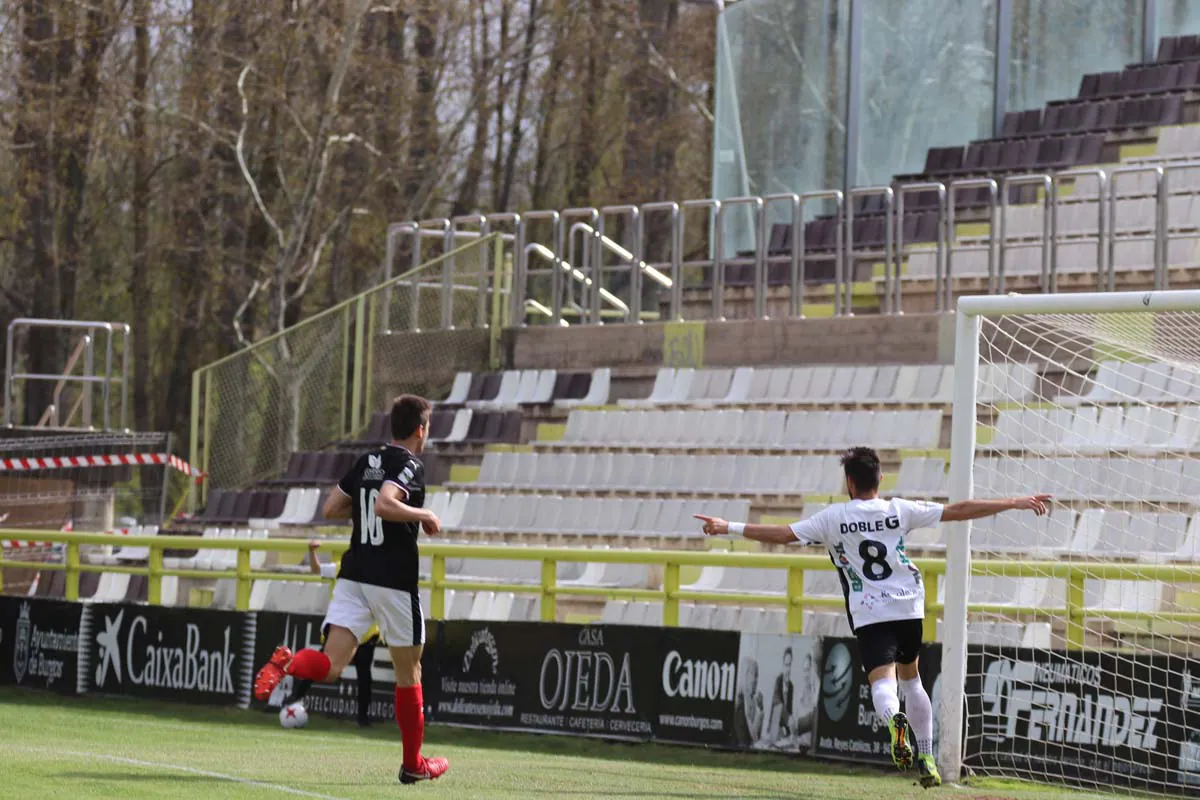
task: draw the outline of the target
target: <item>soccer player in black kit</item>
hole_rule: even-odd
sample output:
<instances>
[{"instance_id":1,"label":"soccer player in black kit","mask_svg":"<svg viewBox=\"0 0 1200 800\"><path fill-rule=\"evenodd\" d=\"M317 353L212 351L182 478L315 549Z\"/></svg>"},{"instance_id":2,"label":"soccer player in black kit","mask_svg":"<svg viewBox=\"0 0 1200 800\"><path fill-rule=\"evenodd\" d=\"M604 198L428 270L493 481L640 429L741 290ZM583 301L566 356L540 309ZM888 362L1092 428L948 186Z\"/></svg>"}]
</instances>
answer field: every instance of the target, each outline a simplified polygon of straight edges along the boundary
<instances>
[{"instance_id":1,"label":"soccer player in black kit","mask_svg":"<svg viewBox=\"0 0 1200 800\"><path fill-rule=\"evenodd\" d=\"M431 407L426 399L411 395L396 397L391 410L392 444L361 456L329 496L323 509L326 519L352 518L353 530L349 549L345 553L323 625L326 635L324 650L303 649L293 655L288 647L280 646L255 678L255 697L264 701L286 674L317 682L335 682L351 659L362 637L376 623L392 655L396 678L395 715L402 735L403 763L398 779L406 784L439 778L449 769L447 759L421 756L424 727L420 661L424 642L424 621L418 593L419 564L417 539L422 530L429 535L440 533L440 522L434 513L422 508L425 495L423 467L417 457L422 451L427 437Z\"/></svg>"}]
</instances>

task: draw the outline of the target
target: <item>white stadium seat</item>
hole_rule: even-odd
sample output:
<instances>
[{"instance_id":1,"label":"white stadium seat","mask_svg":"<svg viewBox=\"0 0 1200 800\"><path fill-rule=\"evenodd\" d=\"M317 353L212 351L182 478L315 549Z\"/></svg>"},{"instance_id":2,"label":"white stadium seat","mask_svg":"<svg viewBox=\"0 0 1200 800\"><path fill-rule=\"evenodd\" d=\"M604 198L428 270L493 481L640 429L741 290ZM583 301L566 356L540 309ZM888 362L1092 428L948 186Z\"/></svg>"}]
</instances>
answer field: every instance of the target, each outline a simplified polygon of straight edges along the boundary
<instances>
[{"instance_id":1,"label":"white stadium seat","mask_svg":"<svg viewBox=\"0 0 1200 800\"><path fill-rule=\"evenodd\" d=\"M897 383L903 368L893 365L886 365L878 367L873 381L867 393L863 395L863 399L875 402L886 402L898 399L896 395Z\"/></svg>"},{"instance_id":2,"label":"white stadium seat","mask_svg":"<svg viewBox=\"0 0 1200 800\"><path fill-rule=\"evenodd\" d=\"M849 392L849 399L853 401L862 401L872 397L871 393L880 368L876 366L861 366L854 369Z\"/></svg>"},{"instance_id":3,"label":"white stadium seat","mask_svg":"<svg viewBox=\"0 0 1200 800\"><path fill-rule=\"evenodd\" d=\"M725 395L718 402L725 404L734 404L746 402L751 395L757 370L750 367L739 367L733 373L728 390Z\"/></svg>"},{"instance_id":4,"label":"white stadium seat","mask_svg":"<svg viewBox=\"0 0 1200 800\"><path fill-rule=\"evenodd\" d=\"M462 442L466 437L469 431L473 413L468 407L457 411L454 418L450 431L442 441L446 443L453 443Z\"/></svg>"},{"instance_id":5,"label":"white stadium seat","mask_svg":"<svg viewBox=\"0 0 1200 800\"><path fill-rule=\"evenodd\" d=\"M562 399L555 401L555 405L560 407L595 406L602 406L608 403L611 389L611 368L597 368L593 371L588 391L583 398L575 399Z\"/></svg>"},{"instance_id":6,"label":"white stadium seat","mask_svg":"<svg viewBox=\"0 0 1200 800\"><path fill-rule=\"evenodd\" d=\"M717 606L710 621L709 627L714 630L736 630L738 626L739 607L728 605Z\"/></svg>"},{"instance_id":7,"label":"white stadium seat","mask_svg":"<svg viewBox=\"0 0 1200 800\"><path fill-rule=\"evenodd\" d=\"M538 372L531 394L522 401L527 404L543 405L551 403L557 379L557 371L553 369L546 369Z\"/></svg>"},{"instance_id":8,"label":"white stadium seat","mask_svg":"<svg viewBox=\"0 0 1200 800\"><path fill-rule=\"evenodd\" d=\"M496 396L492 399L469 401L467 405L473 408L485 409L490 408L499 408L513 405L516 398L521 376L519 371L507 370L502 373L500 382Z\"/></svg>"},{"instance_id":9,"label":"white stadium seat","mask_svg":"<svg viewBox=\"0 0 1200 800\"><path fill-rule=\"evenodd\" d=\"M789 388L790 395L797 401L824 402L830 396L830 389L835 373L835 368L827 366L795 368Z\"/></svg>"},{"instance_id":10,"label":"white stadium seat","mask_svg":"<svg viewBox=\"0 0 1200 800\"><path fill-rule=\"evenodd\" d=\"M732 401L741 403L762 402L769 396L769 389L774 370L769 368L758 368L753 371L744 399Z\"/></svg>"},{"instance_id":11,"label":"white stadium seat","mask_svg":"<svg viewBox=\"0 0 1200 800\"><path fill-rule=\"evenodd\" d=\"M711 370L694 370L691 378L687 385L686 390L678 393L678 401L694 405L708 396L708 389L712 374Z\"/></svg>"},{"instance_id":12,"label":"white stadium seat","mask_svg":"<svg viewBox=\"0 0 1200 800\"><path fill-rule=\"evenodd\" d=\"M455 376L451 389L447 397L442 402L448 405L460 405L465 402L470 389L472 378L472 373L468 372L458 372Z\"/></svg>"},{"instance_id":13,"label":"white stadium seat","mask_svg":"<svg viewBox=\"0 0 1200 800\"><path fill-rule=\"evenodd\" d=\"M771 402L787 402L801 399L805 388L801 387L797 390L795 376L802 370L784 367L767 370L768 380L766 393L761 399Z\"/></svg>"},{"instance_id":14,"label":"white stadium seat","mask_svg":"<svg viewBox=\"0 0 1200 800\"><path fill-rule=\"evenodd\" d=\"M518 385L515 393L511 399L510 406L516 406L531 403L537 392L540 373L538 370L524 370L520 372Z\"/></svg>"},{"instance_id":15,"label":"white stadium seat","mask_svg":"<svg viewBox=\"0 0 1200 800\"><path fill-rule=\"evenodd\" d=\"M696 378L698 371L693 368L687 367L676 370L674 380L671 385L670 392L663 402L682 404L687 402L690 395L693 382Z\"/></svg>"},{"instance_id":16,"label":"white stadium seat","mask_svg":"<svg viewBox=\"0 0 1200 800\"><path fill-rule=\"evenodd\" d=\"M918 402L949 402L951 389L946 383L952 383L952 368L941 365L921 365L918 369L912 392L912 400ZM948 379L946 373L951 373Z\"/></svg>"},{"instance_id":17,"label":"white stadium seat","mask_svg":"<svg viewBox=\"0 0 1200 800\"><path fill-rule=\"evenodd\" d=\"M714 403L723 401L729 392L734 376L734 370L725 368L707 370L708 379L704 394L698 394L695 390L690 394L697 402L710 405Z\"/></svg>"},{"instance_id":18,"label":"white stadium seat","mask_svg":"<svg viewBox=\"0 0 1200 800\"><path fill-rule=\"evenodd\" d=\"M606 602L600 617L600 622L607 624L619 624L623 621L628 601L622 600L610 600Z\"/></svg>"},{"instance_id":19,"label":"white stadium seat","mask_svg":"<svg viewBox=\"0 0 1200 800\"><path fill-rule=\"evenodd\" d=\"M444 514L442 520L444 526L452 529L458 527L462 520L464 510L470 495L466 492L457 492L452 494L448 499L446 509Z\"/></svg>"},{"instance_id":20,"label":"white stadium seat","mask_svg":"<svg viewBox=\"0 0 1200 800\"><path fill-rule=\"evenodd\" d=\"M622 399L618 401L619 405L626 406L634 406L651 405L669 401L674 385L676 377L676 370L669 368L659 368L650 394L647 398L633 399Z\"/></svg>"},{"instance_id":21,"label":"white stadium seat","mask_svg":"<svg viewBox=\"0 0 1200 800\"><path fill-rule=\"evenodd\" d=\"M843 366L832 367L833 373L827 390L820 396L814 396L813 399L817 401L829 401L842 402L854 400L853 388L855 376L859 368Z\"/></svg>"}]
</instances>

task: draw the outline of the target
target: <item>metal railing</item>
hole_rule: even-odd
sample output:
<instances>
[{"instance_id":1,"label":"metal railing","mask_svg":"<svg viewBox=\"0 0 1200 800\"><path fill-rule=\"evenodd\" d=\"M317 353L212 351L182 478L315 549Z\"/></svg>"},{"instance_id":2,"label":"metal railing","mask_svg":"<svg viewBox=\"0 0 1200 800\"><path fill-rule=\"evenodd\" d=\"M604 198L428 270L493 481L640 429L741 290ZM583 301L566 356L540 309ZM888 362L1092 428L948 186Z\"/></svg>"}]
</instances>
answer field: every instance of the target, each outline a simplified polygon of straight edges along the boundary
<instances>
[{"instance_id":1,"label":"metal railing","mask_svg":"<svg viewBox=\"0 0 1200 800\"><path fill-rule=\"evenodd\" d=\"M127 430L127 406L129 374L130 325L122 323L24 318L16 318L7 327L4 398L4 425L14 428L15 394L21 382L43 382L55 384L51 403L41 414L37 427L80 427L94 430L93 417L94 388L99 386L101 393L101 430L114 430L112 415L112 390L115 384L120 390L116 429ZM61 374L54 374L17 371L16 339L19 332L35 329L81 334ZM75 404L66 416L62 415L62 392L68 384L79 384L80 392ZM104 335L104 362L102 371L97 370L95 362L95 347L97 335ZM81 374L73 374L81 356L83 361ZM81 425L71 425L76 412L80 413ZM114 337L120 337L119 353L115 347ZM119 358L119 365L113 362Z\"/></svg>"},{"instance_id":2,"label":"metal railing","mask_svg":"<svg viewBox=\"0 0 1200 800\"><path fill-rule=\"evenodd\" d=\"M572 323L725 318L732 298L743 299L748 288L750 302L736 311L739 317L766 318L773 307L787 316L802 317L814 294L832 302L833 315L849 315L865 290L882 314L902 314L906 285L933 293L933 307L944 312L953 309L963 225L982 224L987 270L974 274L988 293L1007 293L1015 277L1011 268L1013 192L1030 186L1039 189L1035 202L1044 215L1040 236L1024 235L1024 242L1041 246L1041 270L1019 275L1036 292L1058 291L1060 245L1068 238L1057 227L1062 206L1079 202L1080 187L1096 190L1086 198L1097 206L1096 227L1085 236L1096 239L1095 284L1099 290L1115 290L1118 272L1114 248L1126 235L1117 216L1122 193L1135 175L1153 175L1155 212L1152 228L1133 235L1154 239L1153 263L1143 265L1156 290L1169 285L1170 173L1200 167L1200 161L1173 164L1124 166L1109 170L1089 167L1052 172L914 182L840 190L537 211L403 222L389 228L386 276L390 276L398 239L408 236L413 264L418 263L421 238L453 243L456 235L479 235L503 223L513 230L505 237L513 267L512 321L518 325L542 321L558 325L569 315ZM916 283L905 267L917 247L935 249L934 269ZM916 213L936 215L935 234L914 242L904 229ZM881 222L882 234L864 243L857 225L867 217ZM809 238L815 222L834 235L817 243ZM865 265L884 267L867 282L855 280ZM731 286L730 270L744 276L747 268L753 275ZM817 277L811 268L818 263L833 266ZM830 285L814 293L814 280ZM771 268L787 265L786 278ZM696 224L700 211L707 215L704 224ZM735 253L738 242L752 247ZM649 234L651 218L658 235ZM927 202L914 202L923 193Z\"/></svg>"},{"instance_id":3,"label":"metal railing","mask_svg":"<svg viewBox=\"0 0 1200 800\"><path fill-rule=\"evenodd\" d=\"M431 558L431 576L420 585L431 590L429 614L434 618L445 618L447 590L508 592L538 596L542 621L556 621L558 597L662 601L664 626L678 626L680 602L742 604L785 607L788 632L801 633L805 608L843 609L844 599L804 595L805 572L835 569L826 555L669 550L603 550L587 548L468 545L423 542L422 554ZM50 532L34 530L0 530L0 538L18 541L40 541L66 545L62 564L6 559L0 550L0 567L65 571L67 600L78 600L81 573L110 573L147 576L149 603L161 604L163 577L236 581L236 609L249 610L254 580L324 581L316 575L251 569L251 553L261 551L299 555L308 551L307 539L225 539L162 535L153 537ZM1200 582L1200 565L1156 565L1067 561L1020 561L973 559L972 575L1065 580L1064 606L1019 606L969 603L968 612L1065 620L1067 647L1084 647L1086 619L1099 617L1200 623L1200 612L1148 612L1090 607L1084 602L1086 580L1162 581L1180 584ZM787 571L786 594L714 592L686 588L681 581L682 567L711 567L775 569ZM662 588L627 588L560 584L557 575L559 563L600 563L656 566L662 568ZM540 583L533 584L457 579L447 575L446 560L466 558L540 562ZM237 550L235 570L220 570L167 567L164 561L164 550ZM936 624L945 607L936 598L947 565L943 559L913 558L926 580L925 619L926 639L936 639ZM148 548L147 566L120 566L84 563L80 547L115 545ZM322 543L321 549L336 557L349 547L344 541Z\"/></svg>"}]
</instances>

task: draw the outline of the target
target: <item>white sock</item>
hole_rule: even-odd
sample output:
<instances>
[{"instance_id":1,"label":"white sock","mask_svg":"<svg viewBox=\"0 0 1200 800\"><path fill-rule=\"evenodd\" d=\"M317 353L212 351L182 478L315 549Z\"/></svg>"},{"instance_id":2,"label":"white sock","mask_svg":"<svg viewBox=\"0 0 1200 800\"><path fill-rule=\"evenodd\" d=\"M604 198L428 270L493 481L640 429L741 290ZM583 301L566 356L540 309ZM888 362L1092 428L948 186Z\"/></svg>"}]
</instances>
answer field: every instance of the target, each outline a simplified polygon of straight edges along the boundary
<instances>
[{"instance_id":1,"label":"white sock","mask_svg":"<svg viewBox=\"0 0 1200 800\"><path fill-rule=\"evenodd\" d=\"M913 679L900 682L900 687L903 691L905 699L906 715L915 734L919 751L923 755L932 755L933 741L933 711L931 701L919 677Z\"/></svg>"},{"instance_id":2,"label":"white sock","mask_svg":"<svg viewBox=\"0 0 1200 800\"><path fill-rule=\"evenodd\" d=\"M885 722L890 721L895 714L899 712L900 704L897 692L897 681L892 678L883 678L874 682L871 686L871 690L874 708L878 716Z\"/></svg>"}]
</instances>

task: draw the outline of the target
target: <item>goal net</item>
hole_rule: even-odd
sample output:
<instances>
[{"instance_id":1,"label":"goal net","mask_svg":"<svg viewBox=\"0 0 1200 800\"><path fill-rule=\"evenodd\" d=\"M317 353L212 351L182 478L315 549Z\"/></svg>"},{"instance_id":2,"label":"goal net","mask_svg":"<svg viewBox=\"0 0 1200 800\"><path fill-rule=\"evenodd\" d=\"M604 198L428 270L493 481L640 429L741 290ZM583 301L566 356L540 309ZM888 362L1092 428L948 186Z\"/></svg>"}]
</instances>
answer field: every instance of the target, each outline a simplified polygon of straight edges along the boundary
<instances>
[{"instance_id":1,"label":"goal net","mask_svg":"<svg viewBox=\"0 0 1200 800\"><path fill-rule=\"evenodd\" d=\"M1200 292L971 298L960 304L950 499L1047 493L1055 497L1047 518L1014 511L971 523L968 554L962 529L947 531L948 569L945 584L945 679L962 670L963 703L943 703L943 728L964 733L960 752L943 738L941 756L970 773L1074 784L1123 793L1130 789L1195 796L1200 784L1200 457ZM966 712L961 726L952 716Z\"/></svg>"}]
</instances>

